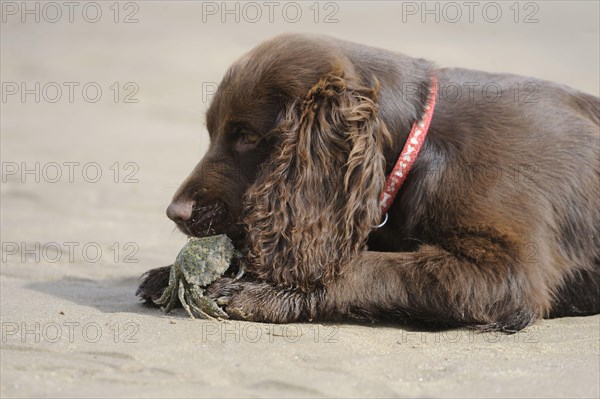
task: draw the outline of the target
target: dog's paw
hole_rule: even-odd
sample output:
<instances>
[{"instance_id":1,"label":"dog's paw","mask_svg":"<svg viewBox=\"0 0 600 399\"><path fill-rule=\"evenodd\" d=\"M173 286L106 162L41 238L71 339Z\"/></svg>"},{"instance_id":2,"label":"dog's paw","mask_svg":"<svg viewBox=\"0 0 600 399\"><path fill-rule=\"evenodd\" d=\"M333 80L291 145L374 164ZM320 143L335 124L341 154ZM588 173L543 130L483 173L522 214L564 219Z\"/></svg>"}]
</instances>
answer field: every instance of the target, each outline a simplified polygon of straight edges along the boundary
<instances>
[{"instance_id":1,"label":"dog's paw","mask_svg":"<svg viewBox=\"0 0 600 399\"><path fill-rule=\"evenodd\" d=\"M308 295L298 291L275 286L265 282L242 280L237 280L229 278L221 278L208 287L206 294L224 308L229 317L233 319L259 322L278 323L287 323L308 320L313 320L316 316L317 303L314 298L314 294Z\"/></svg>"},{"instance_id":2,"label":"dog's paw","mask_svg":"<svg viewBox=\"0 0 600 399\"><path fill-rule=\"evenodd\" d=\"M240 320L256 320L258 314L257 309L259 296L256 296L258 287L264 284L260 284L248 281L240 281L230 278L221 278L212 284L207 288L206 295L215 301L218 305L223 307L230 318Z\"/></svg>"},{"instance_id":3,"label":"dog's paw","mask_svg":"<svg viewBox=\"0 0 600 399\"><path fill-rule=\"evenodd\" d=\"M149 270L140 277L140 284L135 294L143 301L145 305L154 306L159 306L154 303L154 301L161 297L163 293L169 284L169 278L171 266L167 266Z\"/></svg>"}]
</instances>

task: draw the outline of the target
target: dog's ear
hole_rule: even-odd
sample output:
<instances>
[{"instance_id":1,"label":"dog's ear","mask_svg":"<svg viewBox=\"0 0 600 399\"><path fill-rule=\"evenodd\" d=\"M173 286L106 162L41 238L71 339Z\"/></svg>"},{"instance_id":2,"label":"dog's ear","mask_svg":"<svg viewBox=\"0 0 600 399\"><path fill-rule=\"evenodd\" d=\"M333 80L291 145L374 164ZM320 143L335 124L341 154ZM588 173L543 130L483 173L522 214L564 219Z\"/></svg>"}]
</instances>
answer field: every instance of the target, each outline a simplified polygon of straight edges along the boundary
<instances>
[{"instance_id":1,"label":"dog's ear","mask_svg":"<svg viewBox=\"0 0 600 399\"><path fill-rule=\"evenodd\" d=\"M303 100L296 101L287 108L282 122L278 127L279 142L272 157L265 165L255 184L248 190L245 200L245 220L248 230L248 269L259 277L281 285L306 291L321 285L326 286L340 271L340 267L364 247L367 237L373 226L380 222L379 197L385 183L385 168L384 149L390 142L390 134L378 115L377 96L380 84L370 87L358 84L355 79L345 78L343 72L337 71L323 77L311 88Z\"/></svg>"}]
</instances>

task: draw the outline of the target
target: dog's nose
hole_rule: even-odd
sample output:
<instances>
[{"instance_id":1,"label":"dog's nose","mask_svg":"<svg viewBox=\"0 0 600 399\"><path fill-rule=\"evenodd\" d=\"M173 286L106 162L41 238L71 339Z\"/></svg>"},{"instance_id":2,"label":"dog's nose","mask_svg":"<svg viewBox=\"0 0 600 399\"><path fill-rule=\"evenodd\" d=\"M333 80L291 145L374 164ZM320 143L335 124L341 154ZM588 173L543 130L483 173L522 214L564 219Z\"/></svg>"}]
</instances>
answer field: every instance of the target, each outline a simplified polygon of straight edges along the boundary
<instances>
[{"instance_id":1,"label":"dog's nose","mask_svg":"<svg viewBox=\"0 0 600 399\"><path fill-rule=\"evenodd\" d=\"M173 201L168 207L166 212L169 219L175 222L184 222L189 221L192 215L193 207L195 205L195 201L190 199L179 199Z\"/></svg>"}]
</instances>

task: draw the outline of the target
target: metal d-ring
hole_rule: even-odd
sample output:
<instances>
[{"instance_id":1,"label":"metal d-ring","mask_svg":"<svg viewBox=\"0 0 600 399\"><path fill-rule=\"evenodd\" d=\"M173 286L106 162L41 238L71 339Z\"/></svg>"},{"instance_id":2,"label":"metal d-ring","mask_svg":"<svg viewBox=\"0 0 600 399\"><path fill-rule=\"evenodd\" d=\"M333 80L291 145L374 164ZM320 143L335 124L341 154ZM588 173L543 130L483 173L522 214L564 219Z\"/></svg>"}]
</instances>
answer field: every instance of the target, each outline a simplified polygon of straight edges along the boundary
<instances>
[{"instance_id":1,"label":"metal d-ring","mask_svg":"<svg viewBox=\"0 0 600 399\"><path fill-rule=\"evenodd\" d=\"M375 227L375 229L383 227L387 222L388 220L388 213L386 212L383 222L377 225L373 226L374 229Z\"/></svg>"}]
</instances>

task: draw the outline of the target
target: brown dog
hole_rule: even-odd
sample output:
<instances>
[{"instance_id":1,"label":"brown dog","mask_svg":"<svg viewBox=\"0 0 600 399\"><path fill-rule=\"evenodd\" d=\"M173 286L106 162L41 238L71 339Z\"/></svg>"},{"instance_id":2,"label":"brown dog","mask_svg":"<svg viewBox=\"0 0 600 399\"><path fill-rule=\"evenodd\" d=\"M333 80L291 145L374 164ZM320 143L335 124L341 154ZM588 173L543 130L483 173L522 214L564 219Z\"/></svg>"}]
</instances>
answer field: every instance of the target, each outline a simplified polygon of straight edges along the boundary
<instances>
[{"instance_id":1,"label":"brown dog","mask_svg":"<svg viewBox=\"0 0 600 399\"><path fill-rule=\"evenodd\" d=\"M185 234L199 236L227 233L246 254L244 279L222 278L208 289L233 318L270 322L315 320L407 318L439 324L477 326L485 329L520 330L537 318L600 313L600 106L597 98L554 83L519 76L458 69L439 69L427 61L324 36L282 35L255 47L228 70L206 115L211 142L209 150L177 192L166 213ZM414 122L422 115L431 76L437 75L439 92L431 125L424 146L388 214L389 220L382 228L373 228L383 220L378 200ZM137 293L145 300L159 296L168 283L168 267L147 272Z\"/></svg>"}]
</instances>

